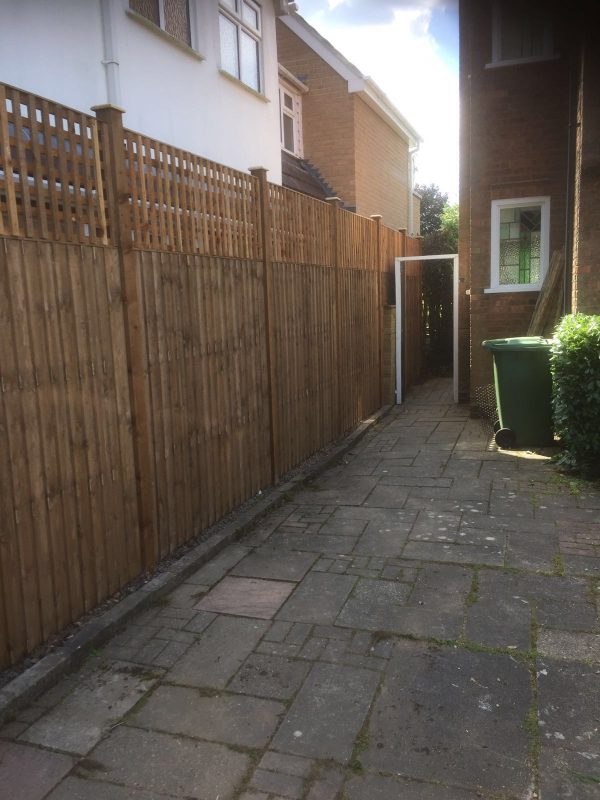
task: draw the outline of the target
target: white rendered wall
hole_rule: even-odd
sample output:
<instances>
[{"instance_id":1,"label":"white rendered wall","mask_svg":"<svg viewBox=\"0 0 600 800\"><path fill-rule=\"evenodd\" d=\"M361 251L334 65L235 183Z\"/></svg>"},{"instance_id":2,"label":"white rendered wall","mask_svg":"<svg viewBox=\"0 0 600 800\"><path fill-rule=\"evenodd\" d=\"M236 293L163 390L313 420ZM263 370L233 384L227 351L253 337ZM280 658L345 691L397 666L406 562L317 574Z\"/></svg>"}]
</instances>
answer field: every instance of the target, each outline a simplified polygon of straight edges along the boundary
<instances>
[{"instance_id":1,"label":"white rendered wall","mask_svg":"<svg viewBox=\"0 0 600 800\"><path fill-rule=\"evenodd\" d=\"M203 60L127 13L127 0L0 0L0 80L83 111L108 102L102 31L101 2L111 3L120 90L120 104L125 109L124 124L128 128L243 171L252 166L266 166L270 181L281 183L281 160L278 101L278 77L274 10L272 0L262 2L263 45L263 97L259 97L243 85L219 72L218 0L194 0L192 42Z\"/></svg>"}]
</instances>

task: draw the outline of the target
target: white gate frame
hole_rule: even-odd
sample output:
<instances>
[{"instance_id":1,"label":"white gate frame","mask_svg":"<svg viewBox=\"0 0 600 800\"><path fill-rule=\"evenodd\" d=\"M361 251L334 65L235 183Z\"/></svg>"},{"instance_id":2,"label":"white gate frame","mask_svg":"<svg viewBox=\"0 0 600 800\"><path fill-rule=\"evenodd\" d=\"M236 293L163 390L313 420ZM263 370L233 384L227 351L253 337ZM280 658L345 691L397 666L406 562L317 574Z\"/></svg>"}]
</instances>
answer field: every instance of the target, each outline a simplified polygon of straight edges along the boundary
<instances>
[{"instance_id":1,"label":"white gate frame","mask_svg":"<svg viewBox=\"0 0 600 800\"><path fill-rule=\"evenodd\" d=\"M395 258L395 286L396 308L396 404L401 405L404 400L402 393L402 324L403 320L402 291L402 280L404 269L404 262L411 261L442 260L452 259L453 265L453 392L454 403L458 403L458 300L459 274L458 254L443 254L441 255L409 256Z\"/></svg>"}]
</instances>

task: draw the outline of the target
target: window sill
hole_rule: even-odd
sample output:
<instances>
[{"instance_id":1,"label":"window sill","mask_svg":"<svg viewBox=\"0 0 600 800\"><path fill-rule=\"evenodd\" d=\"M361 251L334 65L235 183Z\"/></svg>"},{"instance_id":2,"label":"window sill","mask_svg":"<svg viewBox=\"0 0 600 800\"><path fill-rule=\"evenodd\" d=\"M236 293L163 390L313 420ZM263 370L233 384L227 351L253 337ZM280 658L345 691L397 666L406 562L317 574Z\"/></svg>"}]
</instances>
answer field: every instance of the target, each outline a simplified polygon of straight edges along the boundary
<instances>
[{"instance_id":1,"label":"window sill","mask_svg":"<svg viewBox=\"0 0 600 800\"><path fill-rule=\"evenodd\" d=\"M530 285L509 285L484 288L483 293L486 294L500 294L525 292L536 293L541 290L541 284Z\"/></svg>"},{"instance_id":2,"label":"window sill","mask_svg":"<svg viewBox=\"0 0 600 800\"><path fill-rule=\"evenodd\" d=\"M223 69L219 69L219 73L225 78L242 88L259 99L268 104L270 101L262 92L258 91L246 84L238 78L227 71Z\"/></svg>"},{"instance_id":3,"label":"window sill","mask_svg":"<svg viewBox=\"0 0 600 800\"><path fill-rule=\"evenodd\" d=\"M485 69L492 69L504 67L517 66L557 60L561 57L559 54L552 54L550 55L536 56L524 58L493 61L485 64Z\"/></svg>"},{"instance_id":4,"label":"window sill","mask_svg":"<svg viewBox=\"0 0 600 800\"><path fill-rule=\"evenodd\" d=\"M205 57L191 46L184 42L176 38L152 22L142 15L128 8L126 12L129 17L136 22L188 55L198 61L204 61Z\"/></svg>"}]
</instances>

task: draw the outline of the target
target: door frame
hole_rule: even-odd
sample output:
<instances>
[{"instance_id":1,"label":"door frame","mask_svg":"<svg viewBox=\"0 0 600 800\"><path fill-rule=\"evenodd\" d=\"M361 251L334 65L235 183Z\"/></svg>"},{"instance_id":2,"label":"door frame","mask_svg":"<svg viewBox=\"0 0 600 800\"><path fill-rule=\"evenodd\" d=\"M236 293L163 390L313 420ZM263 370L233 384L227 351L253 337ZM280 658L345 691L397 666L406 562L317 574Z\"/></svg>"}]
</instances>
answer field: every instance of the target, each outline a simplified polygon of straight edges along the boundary
<instances>
[{"instance_id":1,"label":"door frame","mask_svg":"<svg viewBox=\"0 0 600 800\"><path fill-rule=\"evenodd\" d=\"M402 390L402 348L403 344L402 337L403 310L402 299L402 281L404 269L404 262L411 261L444 260L452 260L453 264L453 392L454 403L458 403L458 323L459 315L458 302L459 270L458 253L451 254L395 257L395 287L396 309L396 405L401 405L404 401Z\"/></svg>"}]
</instances>

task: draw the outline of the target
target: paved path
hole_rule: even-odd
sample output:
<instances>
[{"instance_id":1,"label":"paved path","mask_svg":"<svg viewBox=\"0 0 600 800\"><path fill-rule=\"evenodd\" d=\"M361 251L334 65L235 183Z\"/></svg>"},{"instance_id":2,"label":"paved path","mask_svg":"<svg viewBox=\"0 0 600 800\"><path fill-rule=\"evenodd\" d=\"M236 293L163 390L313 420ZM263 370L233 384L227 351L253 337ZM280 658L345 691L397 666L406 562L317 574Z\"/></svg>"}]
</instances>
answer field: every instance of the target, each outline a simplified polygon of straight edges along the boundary
<instances>
[{"instance_id":1,"label":"paved path","mask_svg":"<svg viewBox=\"0 0 600 800\"><path fill-rule=\"evenodd\" d=\"M337 465L263 521L249 535L207 564L161 603L134 620L76 674L65 679L3 729L0 744L0 796L17 800L157 800L161 798L351 800L591 799L600 797L600 628L597 610L600 567L600 494L558 476L543 458L490 451L481 424L450 403L445 382L427 384L402 410L391 413Z\"/></svg>"}]
</instances>

